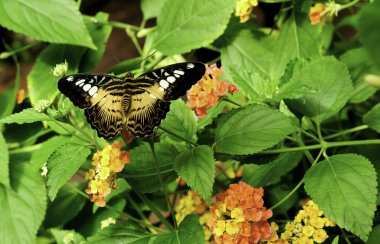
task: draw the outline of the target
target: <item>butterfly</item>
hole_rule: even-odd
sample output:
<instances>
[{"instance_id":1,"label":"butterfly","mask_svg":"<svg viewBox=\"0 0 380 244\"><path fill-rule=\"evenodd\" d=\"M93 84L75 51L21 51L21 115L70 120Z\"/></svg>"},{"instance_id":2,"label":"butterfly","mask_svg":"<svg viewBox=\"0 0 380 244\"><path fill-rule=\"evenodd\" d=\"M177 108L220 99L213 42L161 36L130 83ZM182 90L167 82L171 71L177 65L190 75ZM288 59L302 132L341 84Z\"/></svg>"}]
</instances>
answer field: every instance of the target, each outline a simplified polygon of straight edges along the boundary
<instances>
[{"instance_id":1,"label":"butterfly","mask_svg":"<svg viewBox=\"0 0 380 244\"><path fill-rule=\"evenodd\" d=\"M132 135L144 138L151 134L156 126L160 124L161 120L165 118L169 108L171 100L175 100L184 95L189 88L200 80L205 73L206 69L204 63L194 62L185 62L171 65L153 70L143 74L134 79L132 75L127 75L124 80L114 76L102 74L76 74L63 77L58 81L58 90L72 101L74 105L84 110L85 115L92 128L96 130L99 136L105 138L111 138L121 133L124 126Z\"/></svg>"}]
</instances>

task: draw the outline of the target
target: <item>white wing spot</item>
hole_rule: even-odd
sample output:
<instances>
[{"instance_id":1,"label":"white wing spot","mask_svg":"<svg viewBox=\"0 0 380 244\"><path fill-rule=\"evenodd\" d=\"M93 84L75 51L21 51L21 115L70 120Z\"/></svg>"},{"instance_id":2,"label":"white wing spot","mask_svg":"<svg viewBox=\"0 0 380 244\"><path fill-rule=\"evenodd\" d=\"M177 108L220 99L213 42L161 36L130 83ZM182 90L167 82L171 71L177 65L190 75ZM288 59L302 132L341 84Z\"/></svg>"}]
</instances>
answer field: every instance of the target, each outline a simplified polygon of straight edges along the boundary
<instances>
[{"instance_id":1,"label":"white wing spot","mask_svg":"<svg viewBox=\"0 0 380 244\"><path fill-rule=\"evenodd\" d=\"M89 82L90 84L94 82L94 79L91 79Z\"/></svg>"},{"instance_id":2,"label":"white wing spot","mask_svg":"<svg viewBox=\"0 0 380 244\"><path fill-rule=\"evenodd\" d=\"M89 95L94 97L94 96L97 92L98 91L98 87L96 86L94 86L88 91Z\"/></svg>"},{"instance_id":3,"label":"white wing spot","mask_svg":"<svg viewBox=\"0 0 380 244\"><path fill-rule=\"evenodd\" d=\"M99 84L101 84L104 80L106 77L105 76L100 80Z\"/></svg>"},{"instance_id":4,"label":"white wing spot","mask_svg":"<svg viewBox=\"0 0 380 244\"><path fill-rule=\"evenodd\" d=\"M180 75L184 75L185 72L181 70L174 70L173 72L176 74Z\"/></svg>"},{"instance_id":5,"label":"white wing spot","mask_svg":"<svg viewBox=\"0 0 380 244\"><path fill-rule=\"evenodd\" d=\"M171 83L175 82L176 78L172 76L168 76L170 77L167 77L167 81L170 83Z\"/></svg>"},{"instance_id":6,"label":"white wing spot","mask_svg":"<svg viewBox=\"0 0 380 244\"><path fill-rule=\"evenodd\" d=\"M169 83L165 80L160 80L160 83L159 83L161 87L165 89L169 87Z\"/></svg>"},{"instance_id":7,"label":"white wing spot","mask_svg":"<svg viewBox=\"0 0 380 244\"><path fill-rule=\"evenodd\" d=\"M149 94L151 97L156 99L157 97L154 95L150 93Z\"/></svg>"},{"instance_id":8,"label":"white wing spot","mask_svg":"<svg viewBox=\"0 0 380 244\"><path fill-rule=\"evenodd\" d=\"M73 76L69 76L66 80L71 82L72 80L73 82L74 78Z\"/></svg>"},{"instance_id":9,"label":"white wing spot","mask_svg":"<svg viewBox=\"0 0 380 244\"><path fill-rule=\"evenodd\" d=\"M95 98L98 94L99 93L96 93L91 97Z\"/></svg>"},{"instance_id":10,"label":"white wing spot","mask_svg":"<svg viewBox=\"0 0 380 244\"><path fill-rule=\"evenodd\" d=\"M83 86L83 90L86 92L91 89L91 85L89 84L87 84Z\"/></svg>"},{"instance_id":11,"label":"white wing spot","mask_svg":"<svg viewBox=\"0 0 380 244\"><path fill-rule=\"evenodd\" d=\"M181 75L175 74L173 75L177 78L181 77L179 76Z\"/></svg>"},{"instance_id":12,"label":"white wing spot","mask_svg":"<svg viewBox=\"0 0 380 244\"><path fill-rule=\"evenodd\" d=\"M191 69L195 67L196 66L192 63L188 63L187 65L187 69Z\"/></svg>"},{"instance_id":13,"label":"white wing spot","mask_svg":"<svg viewBox=\"0 0 380 244\"><path fill-rule=\"evenodd\" d=\"M154 72L151 73L157 78L159 78L159 76Z\"/></svg>"},{"instance_id":14,"label":"white wing spot","mask_svg":"<svg viewBox=\"0 0 380 244\"><path fill-rule=\"evenodd\" d=\"M165 76L169 76L169 73L165 72L164 74Z\"/></svg>"},{"instance_id":15,"label":"white wing spot","mask_svg":"<svg viewBox=\"0 0 380 244\"><path fill-rule=\"evenodd\" d=\"M164 88L160 87L159 88L159 89L162 93L164 90Z\"/></svg>"},{"instance_id":16,"label":"white wing spot","mask_svg":"<svg viewBox=\"0 0 380 244\"><path fill-rule=\"evenodd\" d=\"M82 80L79 80L74 84L81 87L84 85L85 79L80 79Z\"/></svg>"}]
</instances>

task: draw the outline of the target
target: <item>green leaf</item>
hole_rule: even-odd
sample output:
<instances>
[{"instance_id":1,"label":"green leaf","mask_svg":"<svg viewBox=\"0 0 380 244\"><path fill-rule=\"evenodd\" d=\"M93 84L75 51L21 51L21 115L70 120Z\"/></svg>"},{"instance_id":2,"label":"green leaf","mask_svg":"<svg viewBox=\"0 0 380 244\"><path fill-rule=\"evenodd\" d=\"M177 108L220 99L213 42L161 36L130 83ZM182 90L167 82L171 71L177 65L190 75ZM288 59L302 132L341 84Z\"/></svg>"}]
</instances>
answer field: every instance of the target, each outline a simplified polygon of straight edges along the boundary
<instances>
[{"instance_id":1,"label":"green leaf","mask_svg":"<svg viewBox=\"0 0 380 244\"><path fill-rule=\"evenodd\" d=\"M135 148L130 151L131 155L131 162L125 166L124 170L126 173L126 179L133 189L145 193L158 191L161 187L156 168L152 152L149 143L145 143ZM155 143L155 151L157 159L157 164L161 173L161 175L165 183L167 184L173 181L178 177L176 173L173 168L173 163L174 159L173 155L178 155L180 151L173 145L162 142L159 143Z\"/></svg>"},{"instance_id":2,"label":"green leaf","mask_svg":"<svg viewBox=\"0 0 380 244\"><path fill-rule=\"evenodd\" d=\"M252 104L241 108L233 110L228 113L218 122L215 137L214 150L219 153L236 154L252 154L263 150L275 145L289 134L295 131L295 127L292 126L290 119L280 112L278 111L262 105Z\"/></svg>"},{"instance_id":3,"label":"green leaf","mask_svg":"<svg viewBox=\"0 0 380 244\"><path fill-rule=\"evenodd\" d=\"M7 144L4 137L2 133L0 133L0 169L1 167L0 174L0 184L2 184L6 187L8 188L10 187L9 174L9 157Z\"/></svg>"},{"instance_id":4,"label":"green leaf","mask_svg":"<svg viewBox=\"0 0 380 244\"><path fill-rule=\"evenodd\" d=\"M166 0L157 0L153 1L149 0L141 0L141 8L143 15L143 19L146 20L150 19L151 18L157 17L157 16L162 8L162 7Z\"/></svg>"},{"instance_id":5,"label":"green leaf","mask_svg":"<svg viewBox=\"0 0 380 244\"><path fill-rule=\"evenodd\" d=\"M187 185L197 192L208 204L210 204L213 187L214 180L215 176L215 161L212 149L206 145L202 145L182 151L175 159L174 164L174 168L178 174L180 176L186 181Z\"/></svg>"},{"instance_id":6,"label":"green leaf","mask_svg":"<svg viewBox=\"0 0 380 244\"><path fill-rule=\"evenodd\" d=\"M112 30L112 26L104 24L103 23L108 21L108 14L103 12L98 12L95 17L92 21L86 21L86 25L90 33L91 37L95 44L98 50L87 49L85 53L83 54L82 61L79 68L79 72L89 72L93 70L98 64L102 57L104 53L106 44L110 35Z\"/></svg>"},{"instance_id":7,"label":"green leaf","mask_svg":"<svg viewBox=\"0 0 380 244\"><path fill-rule=\"evenodd\" d=\"M378 57L380 56L380 49L379 45L380 41L380 37L378 29L378 26L380 26L380 14L379 16L380 8L380 1L374 1L373 3L364 5L361 9L358 15L359 17L359 23L358 30L360 34L359 38L362 43L364 47L377 65L380 68L380 62Z\"/></svg>"},{"instance_id":8,"label":"green leaf","mask_svg":"<svg viewBox=\"0 0 380 244\"><path fill-rule=\"evenodd\" d=\"M216 0L210 0L205 2L196 0L189 0L185 1L179 0L169 0L164 3L157 20L157 26L158 34L155 44L157 49L167 55L188 52L193 49L199 48L207 45L213 42L216 38L220 36L226 28L232 12L235 6L235 0L226 0L222 1ZM218 11L215 11L215 6L218 6Z\"/></svg>"},{"instance_id":9,"label":"green leaf","mask_svg":"<svg viewBox=\"0 0 380 244\"><path fill-rule=\"evenodd\" d=\"M242 181L243 181L255 187L260 187L272 183L281 177L289 172L295 167L297 166L300 161L302 157L302 152L295 152L291 153L285 153L280 155L273 161L269 163L260 165L252 164L244 164L243 169L243 176Z\"/></svg>"},{"instance_id":10,"label":"green leaf","mask_svg":"<svg viewBox=\"0 0 380 244\"><path fill-rule=\"evenodd\" d=\"M272 206L276 204L280 201L287 197L290 192L294 189L291 185L285 183L283 184L277 184L272 187L266 187L265 190L265 198L268 199L268 203L266 199L266 205ZM290 195L282 204L275 208L276 215L277 214L287 214L288 210L292 208L297 205L297 203L299 200L299 196L297 192L295 192Z\"/></svg>"},{"instance_id":11,"label":"green leaf","mask_svg":"<svg viewBox=\"0 0 380 244\"><path fill-rule=\"evenodd\" d=\"M21 124L28 123L32 123L42 121L47 121L52 120L49 116L43 113L41 113L37 111L33 108L27 108L29 109L25 109L18 113L13 114L7 117L0 120L0 123L4 123L9 124L14 123Z\"/></svg>"},{"instance_id":12,"label":"green leaf","mask_svg":"<svg viewBox=\"0 0 380 244\"><path fill-rule=\"evenodd\" d=\"M350 102L355 103L360 103L366 101L370 97L376 92L375 88L371 86L365 81L364 76L368 74L372 74L379 73L376 69L375 70L368 54L364 48L356 48L350 50L346 52L340 56L339 60L347 65L353 82L353 93Z\"/></svg>"},{"instance_id":13,"label":"green leaf","mask_svg":"<svg viewBox=\"0 0 380 244\"><path fill-rule=\"evenodd\" d=\"M119 243L142 244L148 243L150 239L153 235L150 233L145 231L139 226L129 221L117 221L117 224L112 224L104 229L100 229L95 235L88 238L89 243L94 244L98 244Z\"/></svg>"},{"instance_id":14,"label":"green leaf","mask_svg":"<svg viewBox=\"0 0 380 244\"><path fill-rule=\"evenodd\" d=\"M375 106L363 116L363 122L367 125L372 129L379 133L380 133L380 103Z\"/></svg>"},{"instance_id":15,"label":"green leaf","mask_svg":"<svg viewBox=\"0 0 380 244\"><path fill-rule=\"evenodd\" d=\"M64 144L69 142L70 138L69 137L61 136L55 136L43 142L41 147L37 151L33 152L31 157L30 164L32 165L33 169L38 170L43 166L43 164L47 162L49 157L53 152L54 150Z\"/></svg>"},{"instance_id":16,"label":"green leaf","mask_svg":"<svg viewBox=\"0 0 380 244\"><path fill-rule=\"evenodd\" d=\"M4 185L0 184L0 206L1 210L0 233L0 243L35 243L35 237L44 217L47 202L45 186L43 179L37 172L33 171L29 165L16 159L12 161L10 174L11 178L11 184L15 190L7 189Z\"/></svg>"},{"instance_id":17,"label":"green leaf","mask_svg":"<svg viewBox=\"0 0 380 244\"><path fill-rule=\"evenodd\" d=\"M14 1L0 0L0 12L4 14L0 14L0 24L10 30L21 33L25 35L30 36L38 40L56 43L73 44L96 49L96 47L93 43L85 26L77 5L74 1L68 0L34 1L22 0Z\"/></svg>"},{"instance_id":18,"label":"green leaf","mask_svg":"<svg viewBox=\"0 0 380 244\"><path fill-rule=\"evenodd\" d=\"M366 244L377 244L379 239L380 239L380 225L376 225L372 230L370 234L369 235L368 242L367 240Z\"/></svg>"},{"instance_id":19,"label":"green leaf","mask_svg":"<svg viewBox=\"0 0 380 244\"><path fill-rule=\"evenodd\" d=\"M68 222L74 218L82 209L86 203L87 199L82 196L78 194L78 190L83 191L85 187L79 187L75 185L70 184L66 184L61 188L56 197L55 200L50 203L46 212L46 215L44 223L45 228L64 226ZM75 188L80 188L76 191Z\"/></svg>"},{"instance_id":20,"label":"green leaf","mask_svg":"<svg viewBox=\"0 0 380 244\"><path fill-rule=\"evenodd\" d=\"M315 166L308 170L305 176L305 190L318 205L324 213L339 225L358 236L363 240L366 241L371 230L372 222L376 208L377 185L376 172L371 162L362 156L353 154L338 154L330 157L320 162Z\"/></svg>"},{"instance_id":21,"label":"green leaf","mask_svg":"<svg viewBox=\"0 0 380 244\"><path fill-rule=\"evenodd\" d=\"M266 78L271 78L271 67L274 57L271 48L265 38L262 37L262 34L254 32L250 29L242 29L237 35L224 37L225 42L229 44L225 46L221 49L221 55L222 65L225 69L223 75L228 78L230 75L229 67L235 67L239 70L244 69L243 68L250 72L254 73L258 73Z\"/></svg>"},{"instance_id":22,"label":"green leaf","mask_svg":"<svg viewBox=\"0 0 380 244\"><path fill-rule=\"evenodd\" d=\"M178 244L191 243L195 243L199 244L206 243L204 235L203 229L199 222L199 217L195 215L188 215L180 224L177 230L171 233L157 236L152 243L155 244L163 244L161 243L170 244Z\"/></svg>"},{"instance_id":23,"label":"green leaf","mask_svg":"<svg viewBox=\"0 0 380 244\"><path fill-rule=\"evenodd\" d=\"M320 122L330 117L338 112L346 103L350 99L352 91L352 82L346 66L342 63L336 60L333 56L329 57L318 57L305 64L300 62L295 67L293 75L290 82L298 83L310 88L310 90L315 92L307 94L302 98L294 100L287 100L286 103L290 108L307 116L315 119Z\"/></svg>"},{"instance_id":24,"label":"green leaf","mask_svg":"<svg viewBox=\"0 0 380 244\"><path fill-rule=\"evenodd\" d=\"M196 133L196 125L195 116L193 112L187 107L184 101L180 100L175 101L171 102L170 109L161 125L162 128L171 132L189 141L194 141L194 137ZM169 137L176 141L184 141L174 136L168 133Z\"/></svg>"},{"instance_id":25,"label":"green leaf","mask_svg":"<svg viewBox=\"0 0 380 244\"><path fill-rule=\"evenodd\" d=\"M321 51L321 46L320 33L322 28L320 25L312 26L309 19L299 13L296 13L291 15L289 19L281 27L278 38L273 41L274 58L271 67L271 75L272 79L277 79L281 76L285 69L287 64L293 59L298 58L307 58L320 55Z\"/></svg>"},{"instance_id":26,"label":"green leaf","mask_svg":"<svg viewBox=\"0 0 380 244\"><path fill-rule=\"evenodd\" d=\"M245 95L249 98L250 102L257 102L257 103L272 99L277 88L277 82L273 82L262 76L258 73L252 73L246 70L241 70L241 68L236 66L229 66L229 70L234 82Z\"/></svg>"},{"instance_id":27,"label":"green leaf","mask_svg":"<svg viewBox=\"0 0 380 244\"><path fill-rule=\"evenodd\" d=\"M57 244L68 244L66 243L75 244L84 243L85 239L83 236L76 232L72 230L65 230L55 229L51 229L51 232L54 237L55 241L56 239ZM66 240L70 240L69 242Z\"/></svg>"},{"instance_id":28,"label":"green leaf","mask_svg":"<svg viewBox=\"0 0 380 244\"><path fill-rule=\"evenodd\" d=\"M59 189L75 174L80 167L85 161L91 151L88 147L82 145L74 144L67 143L57 148L50 156L47 163L48 173L48 178L47 182L49 198L53 201L55 198Z\"/></svg>"},{"instance_id":29,"label":"green leaf","mask_svg":"<svg viewBox=\"0 0 380 244\"><path fill-rule=\"evenodd\" d=\"M54 99L58 93L57 82L59 78L54 76L51 71L56 65L67 61L68 65L69 65L68 74L76 73L78 69L77 68L81 59L82 55L86 49L81 47L62 45L48 45L39 55L34 65L27 78L28 88L29 97L32 104L35 105L37 101L45 99L52 103Z\"/></svg>"}]
</instances>

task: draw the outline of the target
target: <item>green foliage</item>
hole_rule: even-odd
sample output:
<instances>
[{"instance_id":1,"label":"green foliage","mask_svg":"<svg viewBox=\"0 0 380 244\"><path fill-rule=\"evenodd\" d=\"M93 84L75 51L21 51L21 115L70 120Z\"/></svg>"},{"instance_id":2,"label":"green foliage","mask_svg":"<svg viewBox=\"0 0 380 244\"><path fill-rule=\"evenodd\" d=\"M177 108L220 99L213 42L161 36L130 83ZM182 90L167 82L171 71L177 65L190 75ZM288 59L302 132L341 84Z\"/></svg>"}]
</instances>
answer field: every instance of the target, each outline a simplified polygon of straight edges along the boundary
<instances>
[{"instance_id":1,"label":"green foliage","mask_svg":"<svg viewBox=\"0 0 380 244\"><path fill-rule=\"evenodd\" d=\"M52 120L52 118L45 114L37 111L33 108L28 108L30 109L25 109L18 113L13 114L7 117L0 120L0 123L4 123L9 124L14 123L21 124L28 123L32 123L42 121L47 121Z\"/></svg>"},{"instance_id":2,"label":"green foliage","mask_svg":"<svg viewBox=\"0 0 380 244\"><path fill-rule=\"evenodd\" d=\"M376 201L377 189L376 173L371 163L365 158L359 155L351 154L337 154L326 159L320 162L309 170L305 176L305 189L323 211L328 216L340 226L350 231L359 236L362 240L366 241L371 230L373 216L376 209Z\"/></svg>"},{"instance_id":3,"label":"green foliage","mask_svg":"<svg viewBox=\"0 0 380 244\"><path fill-rule=\"evenodd\" d=\"M9 29L32 37L38 40L54 43L59 43L79 45L96 49L86 28L85 27L82 17L75 2L69 0L37 1L33 2L22 0L24 1L10 1L2 0L0 3L0 13L6 13L10 10L12 10L12 14L1 14L0 19L0 25L1 25ZM38 24L42 27L38 28Z\"/></svg>"},{"instance_id":4,"label":"green foliage","mask_svg":"<svg viewBox=\"0 0 380 244\"><path fill-rule=\"evenodd\" d=\"M190 240L195 243L206 243L205 241L204 234L202 228L203 227L199 224L199 220L198 216L192 215L188 215L181 223L176 231L168 234L159 235L153 242L158 244L160 243L177 244L186 243Z\"/></svg>"},{"instance_id":5,"label":"green foliage","mask_svg":"<svg viewBox=\"0 0 380 244\"><path fill-rule=\"evenodd\" d=\"M89 1L58 0L46 1L0 1L0 26L4 28L4 50L0 50L0 69L14 74L12 84L0 84L0 243L195 243L216 242L212 237L207 241L209 228L205 223L211 207L223 207L227 199L216 198L217 193L240 181L264 190L264 206L274 212L268 221L279 224L278 237L284 230L285 224L293 220L305 199L313 199L325 216L333 220L338 226L326 228L329 243L377 243L379 215L376 208L380 203L380 136L380 62L379 1L318 1L262 0L248 13L239 20L239 0L197 0L141 0L139 9L129 9L129 13L142 13L141 23L134 25L116 20L111 1L105 1L107 12L100 12L99 6ZM170 110L150 137L132 138L125 127L120 135L111 139L99 138L88 122L83 111L58 92L57 83L61 76L79 73L104 72L121 78L138 76L152 69L183 61L202 61L208 64L205 76L185 98L170 102ZM116 43L132 43L139 55L127 60L106 61L119 58ZM315 16L310 14L317 2L326 8ZM226 224L226 232L241 231L241 227ZM226 223L236 223L232 213L224 217ZM311 19L319 14L321 23L311 23ZM217 220L218 227L213 234L223 229L223 223ZM100 97L98 105L103 106L105 97ZM126 93L136 92L129 85Z\"/></svg>"},{"instance_id":6,"label":"green foliage","mask_svg":"<svg viewBox=\"0 0 380 244\"><path fill-rule=\"evenodd\" d=\"M363 122L369 126L372 129L380 133L380 104L378 104L375 106L363 116Z\"/></svg>"},{"instance_id":7,"label":"green foliage","mask_svg":"<svg viewBox=\"0 0 380 244\"><path fill-rule=\"evenodd\" d=\"M188 185L200 195L209 205L211 200L211 196L215 175L215 162L212 150L210 147L203 145L183 151L175 158L174 164L174 168L178 174L180 176L186 181Z\"/></svg>"},{"instance_id":8,"label":"green foliage","mask_svg":"<svg viewBox=\"0 0 380 244\"><path fill-rule=\"evenodd\" d=\"M181 141L184 139L189 141L193 141L196 131L196 125L195 116L193 112L189 109L183 101L179 100L171 103L170 110L166 116L165 120L162 123L161 127L165 130L172 132L167 135L176 141ZM173 137L173 134L178 135ZM180 136L183 139L179 139Z\"/></svg>"},{"instance_id":9,"label":"green foliage","mask_svg":"<svg viewBox=\"0 0 380 244\"><path fill-rule=\"evenodd\" d=\"M255 187L265 186L277 180L282 176L285 175L295 167L300 162L302 154L296 152L291 153L287 153L279 155L276 159L269 163L261 165L252 164L244 165L243 170L243 176L242 180L247 183Z\"/></svg>"},{"instance_id":10,"label":"green foliage","mask_svg":"<svg viewBox=\"0 0 380 244\"><path fill-rule=\"evenodd\" d=\"M247 105L249 106L234 110L226 114L219 122L216 130L214 147L216 151L220 153L237 154L252 154L266 149L275 145L287 135L295 131L295 129L288 118L280 112L262 105Z\"/></svg>"},{"instance_id":11,"label":"green foliage","mask_svg":"<svg viewBox=\"0 0 380 244\"><path fill-rule=\"evenodd\" d=\"M184 1L180 0L173 0L171 1L165 1L161 9L160 14L157 19L157 29L158 33L155 42L155 47L160 51L166 54L172 54L188 52L193 49L202 47L211 43L222 34L227 25L236 2L232 0L221 1L215 0L210 0L205 3L201 1L193 0ZM215 5L218 5L219 11L215 11Z\"/></svg>"},{"instance_id":12,"label":"green foliage","mask_svg":"<svg viewBox=\"0 0 380 244\"><path fill-rule=\"evenodd\" d=\"M79 168L85 161L91 151L87 146L70 143L67 143L57 148L50 156L47 162L48 173L48 177L47 184L49 190L48 194L51 200L54 200L58 191L75 173Z\"/></svg>"},{"instance_id":13,"label":"green foliage","mask_svg":"<svg viewBox=\"0 0 380 244\"><path fill-rule=\"evenodd\" d=\"M0 225L0 243L33 243L34 238L41 224L44 217L46 206L46 191L42 177L35 171L33 171L29 165L21 160L14 160L12 166L11 184L13 189L4 187L6 186L0 184L0 206L2 210Z\"/></svg>"}]
</instances>

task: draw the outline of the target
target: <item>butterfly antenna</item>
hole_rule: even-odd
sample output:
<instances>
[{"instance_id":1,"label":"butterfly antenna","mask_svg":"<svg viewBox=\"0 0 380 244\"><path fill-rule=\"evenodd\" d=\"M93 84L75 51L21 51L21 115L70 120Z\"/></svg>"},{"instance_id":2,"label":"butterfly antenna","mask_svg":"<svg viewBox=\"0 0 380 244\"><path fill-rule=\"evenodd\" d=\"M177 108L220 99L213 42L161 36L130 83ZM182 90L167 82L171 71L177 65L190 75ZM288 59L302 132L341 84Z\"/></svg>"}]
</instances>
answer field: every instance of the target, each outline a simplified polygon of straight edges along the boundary
<instances>
[{"instance_id":1,"label":"butterfly antenna","mask_svg":"<svg viewBox=\"0 0 380 244\"><path fill-rule=\"evenodd\" d=\"M136 64L140 64L144 62L149 58L154 55L157 51L156 49L155 51L154 51L146 57L143 59L138 63Z\"/></svg>"}]
</instances>

